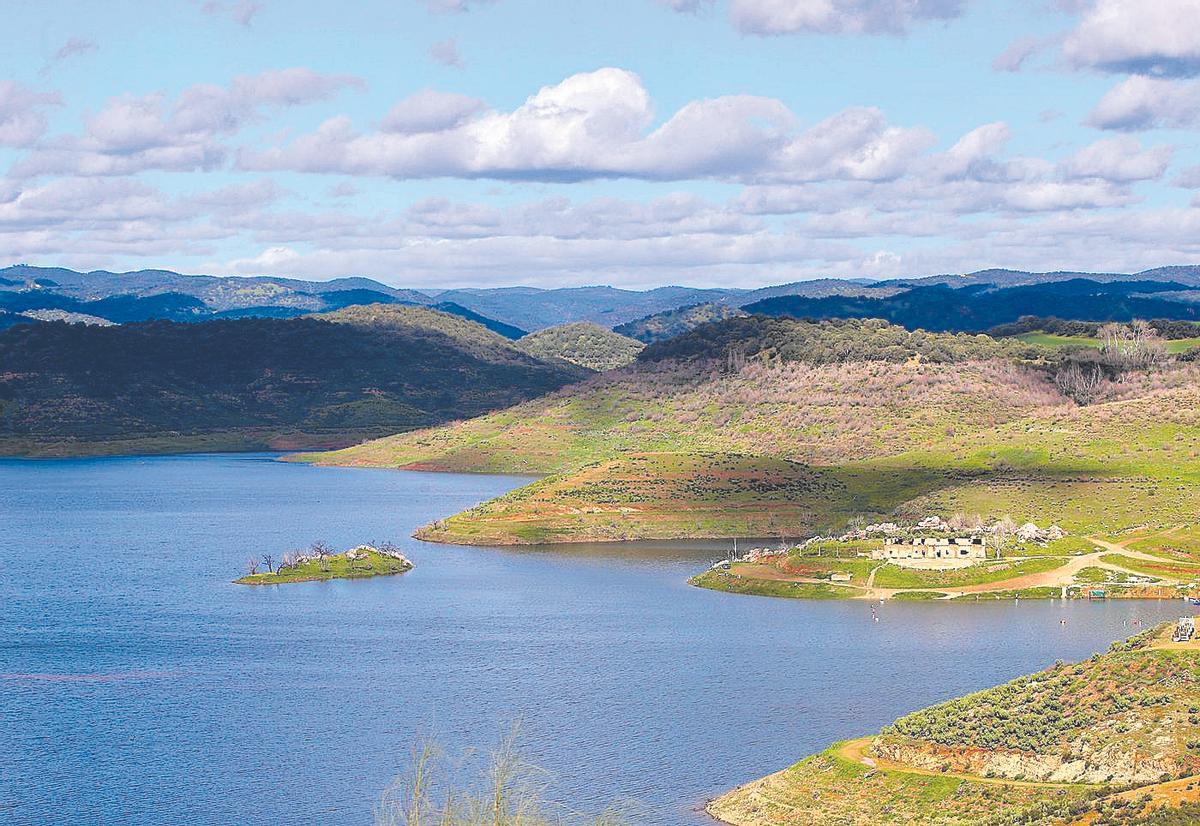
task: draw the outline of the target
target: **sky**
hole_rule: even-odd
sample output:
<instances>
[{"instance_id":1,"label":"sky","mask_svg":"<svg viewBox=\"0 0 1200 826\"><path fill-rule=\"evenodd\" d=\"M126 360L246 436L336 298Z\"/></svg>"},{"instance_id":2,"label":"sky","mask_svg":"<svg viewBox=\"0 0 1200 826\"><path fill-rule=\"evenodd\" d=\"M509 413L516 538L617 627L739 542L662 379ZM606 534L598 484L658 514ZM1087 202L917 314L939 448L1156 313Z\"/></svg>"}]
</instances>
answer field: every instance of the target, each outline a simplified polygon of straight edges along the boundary
<instances>
[{"instance_id":1,"label":"sky","mask_svg":"<svg viewBox=\"0 0 1200 826\"><path fill-rule=\"evenodd\" d=\"M321 280L362 274L396 286L758 286L814 278L882 278L970 272L987 268L1124 272L1200 261L1200 0L361 0L343 4L317 0L0 1L8 37L0 58L0 262L115 270L163 268L192 273L287 276Z\"/></svg>"}]
</instances>

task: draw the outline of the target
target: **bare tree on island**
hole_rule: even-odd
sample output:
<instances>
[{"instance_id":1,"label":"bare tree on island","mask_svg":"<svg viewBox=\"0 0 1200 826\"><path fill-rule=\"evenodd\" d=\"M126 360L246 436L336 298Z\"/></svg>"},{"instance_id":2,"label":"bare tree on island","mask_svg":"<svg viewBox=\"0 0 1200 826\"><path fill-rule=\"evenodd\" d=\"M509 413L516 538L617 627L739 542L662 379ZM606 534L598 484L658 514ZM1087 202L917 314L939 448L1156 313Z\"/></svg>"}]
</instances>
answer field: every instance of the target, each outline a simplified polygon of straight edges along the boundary
<instances>
[{"instance_id":1,"label":"bare tree on island","mask_svg":"<svg viewBox=\"0 0 1200 826\"><path fill-rule=\"evenodd\" d=\"M328 557L332 554L333 550L331 546L323 540L317 540L310 546L310 554L317 558L319 567L322 572L326 572L329 570Z\"/></svg>"},{"instance_id":2,"label":"bare tree on island","mask_svg":"<svg viewBox=\"0 0 1200 826\"><path fill-rule=\"evenodd\" d=\"M269 573L274 573L274 557L271 553L266 553L262 555L263 562L267 567Z\"/></svg>"}]
</instances>

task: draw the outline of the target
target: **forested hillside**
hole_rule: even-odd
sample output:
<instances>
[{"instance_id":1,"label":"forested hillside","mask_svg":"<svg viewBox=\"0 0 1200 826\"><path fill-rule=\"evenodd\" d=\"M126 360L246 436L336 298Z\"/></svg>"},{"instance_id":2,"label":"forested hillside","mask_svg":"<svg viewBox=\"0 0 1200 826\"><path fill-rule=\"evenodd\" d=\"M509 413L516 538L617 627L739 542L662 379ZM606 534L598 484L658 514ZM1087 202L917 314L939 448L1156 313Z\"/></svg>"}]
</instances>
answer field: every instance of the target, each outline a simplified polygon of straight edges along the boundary
<instances>
[{"instance_id":1,"label":"forested hillside","mask_svg":"<svg viewBox=\"0 0 1200 826\"><path fill-rule=\"evenodd\" d=\"M472 322L421 307L353 307L327 316L292 319L247 319L185 324L160 321L96 328L57 322L16 326L0 333L0 446L7 453L42 453L324 444L343 445L363 438L483 413L551 391L583 376L585 371L563 363L547 364L516 349L507 340Z\"/></svg>"},{"instance_id":2,"label":"forested hillside","mask_svg":"<svg viewBox=\"0 0 1200 826\"><path fill-rule=\"evenodd\" d=\"M702 325L675 338L650 345L639 355L639 361L650 362L673 360L746 360L794 362L825 364L865 361L897 362L917 358L926 361L951 363L971 360L1037 356L1037 349L1015 340L998 340L985 335L930 333L920 330L913 331L878 319L839 319L814 322L762 316L732 317L722 322Z\"/></svg>"},{"instance_id":3,"label":"forested hillside","mask_svg":"<svg viewBox=\"0 0 1200 826\"><path fill-rule=\"evenodd\" d=\"M643 348L642 344L608 329L586 322L579 322L545 329L525 336L517 342L517 347L533 356L546 360L560 359L596 371L604 371L624 366L632 362Z\"/></svg>"},{"instance_id":4,"label":"forested hillside","mask_svg":"<svg viewBox=\"0 0 1200 826\"><path fill-rule=\"evenodd\" d=\"M667 311L649 316L617 326L615 332L647 344L672 338L694 329L700 325L746 315L745 311L723 304L705 303Z\"/></svg>"}]
</instances>

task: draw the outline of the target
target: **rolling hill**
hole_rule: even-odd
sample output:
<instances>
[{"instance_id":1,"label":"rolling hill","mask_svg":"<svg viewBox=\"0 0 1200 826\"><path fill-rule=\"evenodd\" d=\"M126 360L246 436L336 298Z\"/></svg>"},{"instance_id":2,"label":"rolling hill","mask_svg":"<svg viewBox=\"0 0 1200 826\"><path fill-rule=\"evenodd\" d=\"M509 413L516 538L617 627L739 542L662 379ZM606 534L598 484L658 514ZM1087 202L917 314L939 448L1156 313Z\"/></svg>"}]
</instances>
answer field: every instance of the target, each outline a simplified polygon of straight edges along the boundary
<instances>
[{"instance_id":1,"label":"rolling hill","mask_svg":"<svg viewBox=\"0 0 1200 826\"><path fill-rule=\"evenodd\" d=\"M690 331L702 325L745 315L747 314L738 308L722 304L707 303L694 305L650 315L615 327L615 332L646 344L669 339Z\"/></svg>"},{"instance_id":2,"label":"rolling hill","mask_svg":"<svg viewBox=\"0 0 1200 826\"><path fill-rule=\"evenodd\" d=\"M419 307L373 305L307 318L227 320L185 324L160 321L94 328L55 322L11 327L0 334L0 450L12 454L55 454L347 444L369 436L429 425L465 414L484 413L550 391L582 377L586 371L563 363L546 363L517 350L507 339L462 318Z\"/></svg>"},{"instance_id":3,"label":"rolling hill","mask_svg":"<svg viewBox=\"0 0 1200 826\"><path fill-rule=\"evenodd\" d=\"M552 477L429 527L421 535L441 541L511 545L535 541L799 535L840 530L852 515L877 519L963 512L1060 524L1073 533L1118 532L1136 525L1177 522L1200 506L1200 371L1188 362L1176 361L1102 380L1094 404L1080 407L1055 386L1054 350L982 336L912 332L878 321L807 322L753 317L730 319L646 348L634 366L590 379L569 389L476 419L380 439L337 452L301 457L320 463L447 470L550 473ZM773 480L778 462L792 463L788 474L816 474L822 481L811 494Z\"/></svg>"},{"instance_id":4,"label":"rolling hill","mask_svg":"<svg viewBox=\"0 0 1200 826\"><path fill-rule=\"evenodd\" d=\"M627 365L635 360L643 345L639 342L597 325L585 322L578 322L545 329L526 335L517 342L517 347L535 357L545 360L561 360L596 371L610 370Z\"/></svg>"},{"instance_id":5,"label":"rolling hill","mask_svg":"<svg viewBox=\"0 0 1200 826\"><path fill-rule=\"evenodd\" d=\"M632 367L591 378L579 385L488 416L370 442L337 453L306 457L319 463L467 471L553 473L632 452L724 452L774 456L796 461L831 463L900 451L945 437L946 428L976 429L1023 416L1035 409L1069 403L1040 372L1015 365L1002 357L1037 351L1019 342L999 342L983 337L911 333L882 322L831 322L812 324L785 319L732 319L669 343L648 347ZM725 355L732 341L743 342L744 364L731 367ZM930 361L917 362L918 352Z\"/></svg>"}]
</instances>

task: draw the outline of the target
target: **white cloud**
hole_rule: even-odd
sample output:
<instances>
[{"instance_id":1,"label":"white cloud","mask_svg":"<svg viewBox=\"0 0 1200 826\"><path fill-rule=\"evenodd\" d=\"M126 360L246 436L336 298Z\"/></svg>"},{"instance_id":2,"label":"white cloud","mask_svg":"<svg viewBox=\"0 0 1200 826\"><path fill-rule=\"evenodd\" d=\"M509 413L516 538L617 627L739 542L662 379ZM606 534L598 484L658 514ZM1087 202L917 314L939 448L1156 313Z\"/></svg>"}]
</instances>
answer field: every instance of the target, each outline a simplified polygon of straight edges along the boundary
<instances>
[{"instance_id":1,"label":"white cloud","mask_svg":"<svg viewBox=\"0 0 1200 826\"><path fill-rule=\"evenodd\" d=\"M778 99L738 95L688 102L656 129L651 129L655 116L649 94L634 73L608 67L572 76L555 85L544 87L511 112L482 111L476 101L460 96L424 91L396 105L375 133L357 133L347 117L333 118L290 144L242 153L239 164L245 169L323 172L403 178L452 177L567 181L611 177L674 180L693 178L800 181L839 178L885 179L902 174L907 164L934 142L928 130L890 126L878 109L850 108L804 131L797 130L796 118Z\"/></svg>"},{"instance_id":2,"label":"white cloud","mask_svg":"<svg viewBox=\"0 0 1200 826\"><path fill-rule=\"evenodd\" d=\"M428 89L417 92L393 106L380 122L381 131L409 135L451 130L461 126L484 108L483 102L467 96L454 93L446 93Z\"/></svg>"},{"instance_id":3,"label":"white cloud","mask_svg":"<svg viewBox=\"0 0 1200 826\"><path fill-rule=\"evenodd\" d=\"M1190 128L1200 123L1200 81L1176 81L1138 76L1126 79L1104 95L1087 117L1087 123L1096 128L1118 130L1143 130L1155 128Z\"/></svg>"},{"instance_id":4,"label":"white cloud","mask_svg":"<svg viewBox=\"0 0 1200 826\"><path fill-rule=\"evenodd\" d=\"M733 23L742 32L763 35L778 35L808 32L838 34L902 34L917 22L957 18L963 12L964 0L730 0L730 16Z\"/></svg>"},{"instance_id":5,"label":"white cloud","mask_svg":"<svg viewBox=\"0 0 1200 826\"><path fill-rule=\"evenodd\" d=\"M1130 135L1100 140L1084 148L1063 162L1062 169L1067 178L1096 178L1118 183L1160 179L1170 162L1173 154L1173 147L1164 144L1143 150L1141 142Z\"/></svg>"},{"instance_id":6,"label":"white cloud","mask_svg":"<svg viewBox=\"0 0 1200 826\"><path fill-rule=\"evenodd\" d=\"M1063 55L1072 65L1114 72L1161 76L1190 76L1200 71L1200 0L1097 0L1085 13L1078 26L1066 36L1062 48Z\"/></svg>"},{"instance_id":7,"label":"white cloud","mask_svg":"<svg viewBox=\"0 0 1200 826\"><path fill-rule=\"evenodd\" d=\"M1024 36L1015 40L1002 52L993 59L992 68L997 71L1010 72L1016 72L1021 70L1026 62L1046 45L1044 39L1034 36Z\"/></svg>"},{"instance_id":8,"label":"white cloud","mask_svg":"<svg viewBox=\"0 0 1200 826\"><path fill-rule=\"evenodd\" d=\"M40 138L46 129L47 121L43 109L48 106L61 104L61 98L55 93L36 92L13 81L0 80L0 146L21 147L31 145Z\"/></svg>"},{"instance_id":9,"label":"white cloud","mask_svg":"<svg viewBox=\"0 0 1200 826\"><path fill-rule=\"evenodd\" d=\"M171 107L162 93L138 96L126 95L115 97L86 119L83 135L63 136L38 147L12 167L16 176L52 174L93 175L125 175L148 169L181 171L214 169L223 163L226 151L216 138L234 133L258 118L264 108L293 106L329 98L343 88L363 85L360 79L341 75L324 75L305 68L291 68L235 78L229 86L197 84L185 89ZM0 113L3 109L3 91L0 87Z\"/></svg>"}]
</instances>

